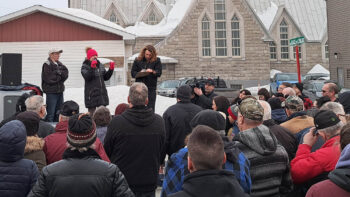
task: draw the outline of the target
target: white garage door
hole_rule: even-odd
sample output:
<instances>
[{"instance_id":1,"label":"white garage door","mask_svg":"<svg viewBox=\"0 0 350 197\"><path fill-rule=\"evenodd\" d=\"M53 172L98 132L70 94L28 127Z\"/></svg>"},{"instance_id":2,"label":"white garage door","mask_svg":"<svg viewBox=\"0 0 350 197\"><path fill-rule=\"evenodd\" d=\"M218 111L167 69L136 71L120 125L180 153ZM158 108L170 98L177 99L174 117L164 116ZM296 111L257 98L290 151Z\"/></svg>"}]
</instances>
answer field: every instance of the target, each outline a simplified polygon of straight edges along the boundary
<instances>
[{"instance_id":1,"label":"white garage door","mask_svg":"<svg viewBox=\"0 0 350 197\"><path fill-rule=\"evenodd\" d=\"M52 48L58 48L63 50L60 59L61 62L66 65L69 71L69 77L65 83L66 87L84 87L84 81L80 71L82 63L86 57L85 48L88 46L93 47L98 53L99 57L124 57L125 53L124 40L119 41L77 41L55 42L0 42L0 53L22 53L22 82L25 82L37 85L41 87L41 74L42 66L48 57L48 51Z\"/></svg>"}]
</instances>

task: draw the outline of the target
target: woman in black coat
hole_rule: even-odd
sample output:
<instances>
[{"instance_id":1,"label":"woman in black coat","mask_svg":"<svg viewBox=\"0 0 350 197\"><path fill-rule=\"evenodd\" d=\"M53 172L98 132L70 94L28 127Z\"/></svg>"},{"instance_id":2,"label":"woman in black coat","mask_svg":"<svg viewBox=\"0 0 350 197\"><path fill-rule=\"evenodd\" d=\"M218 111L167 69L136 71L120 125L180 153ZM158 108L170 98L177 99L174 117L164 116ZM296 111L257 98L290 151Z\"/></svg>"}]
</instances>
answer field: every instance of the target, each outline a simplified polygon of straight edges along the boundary
<instances>
[{"instance_id":1,"label":"woman in black coat","mask_svg":"<svg viewBox=\"0 0 350 197\"><path fill-rule=\"evenodd\" d=\"M141 50L140 55L136 58L134 62L131 70L131 74L132 78L136 78L136 82L141 82L145 84L147 86L148 90L148 97L149 101L147 106L155 111L156 92L157 82L157 78L161 76L162 72L162 67L161 63L160 58L157 57L156 49L152 46L151 45L147 45ZM144 74L145 75L140 75L140 74Z\"/></svg>"},{"instance_id":2,"label":"woman in black coat","mask_svg":"<svg viewBox=\"0 0 350 197\"><path fill-rule=\"evenodd\" d=\"M93 49L89 49L87 53L87 57L83 63L81 69L81 73L85 81L84 98L85 96L85 105L91 115L92 115L96 109L96 107L109 105L109 100L107 90L104 81L108 81L111 77L113 73L114 69L114 62L110 62L110 66L107 72L104 67L97 59L98 53Z\"/></svg>"}]
</instances>

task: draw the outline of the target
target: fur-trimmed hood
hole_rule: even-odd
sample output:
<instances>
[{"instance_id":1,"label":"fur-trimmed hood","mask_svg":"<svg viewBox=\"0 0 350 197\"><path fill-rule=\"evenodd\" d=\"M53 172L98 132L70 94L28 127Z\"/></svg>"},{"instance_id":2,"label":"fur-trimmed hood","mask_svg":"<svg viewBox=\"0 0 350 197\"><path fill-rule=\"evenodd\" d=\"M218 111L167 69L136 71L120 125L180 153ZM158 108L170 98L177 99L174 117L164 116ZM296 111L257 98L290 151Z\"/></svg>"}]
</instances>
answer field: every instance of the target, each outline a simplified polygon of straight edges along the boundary
<instances>
[{"instance_id":1,"label":"fur-trimmed hood","mask_svg":"<svg viewBox=\"0 0 350 197\"><path fill-rule=\"evenodd\" d=\"M29 136L28 135L27 140L25 148L24 153L29 153L41 150L43 150L44 145L45 141L43 139L36 136Z\"/></svg>"}]
</instances>

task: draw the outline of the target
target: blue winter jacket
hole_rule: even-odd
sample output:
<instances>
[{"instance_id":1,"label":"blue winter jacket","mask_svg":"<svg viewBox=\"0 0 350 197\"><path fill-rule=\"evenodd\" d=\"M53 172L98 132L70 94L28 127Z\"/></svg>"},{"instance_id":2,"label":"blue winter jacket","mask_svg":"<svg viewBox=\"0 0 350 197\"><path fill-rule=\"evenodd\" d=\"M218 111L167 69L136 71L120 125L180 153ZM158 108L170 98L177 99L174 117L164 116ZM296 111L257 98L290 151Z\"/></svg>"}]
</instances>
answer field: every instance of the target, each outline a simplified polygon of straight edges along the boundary
<instances>
[{"instance_id":1,"label":"blue winter jacket","mask_svg":"<svg viewBox=\"0 0 350 197\"><path fill-rule=\"evenodd\" d=\"M38 169L35 163L31 160L23 159L24 155L24 150L26 143L26 129L23 123L17 120L10 121L0 128L0 196L17 197L25 197L29 192L36 181L38 176Z\"/></svg>"}]
</instances>

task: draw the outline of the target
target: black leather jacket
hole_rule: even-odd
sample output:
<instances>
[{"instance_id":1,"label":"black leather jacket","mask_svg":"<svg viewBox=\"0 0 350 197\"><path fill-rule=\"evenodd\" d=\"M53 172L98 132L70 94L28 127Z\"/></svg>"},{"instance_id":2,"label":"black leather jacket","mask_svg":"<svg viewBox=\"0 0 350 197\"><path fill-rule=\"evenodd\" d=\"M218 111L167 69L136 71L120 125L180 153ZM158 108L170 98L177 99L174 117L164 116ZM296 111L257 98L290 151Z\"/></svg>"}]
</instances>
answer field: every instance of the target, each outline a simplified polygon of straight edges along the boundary
<instances>
[{"instance_id":1,"label":"black leather jacket","mask_svg":"<svg viewBox=\"0 0 350 197\"><path fill-rule=\"evenodd\" d=\"M88 151L81 153L78 151L72 151L67 149L63 155L63 160L54 163L43 168L42 172L37 182L27 197L49 197L53 196L58 197L76 196L93 197L133 197L134 195L130 189L124 176L116 165L100 160L98 155L94 150L90 149Z\"/></svg>"},{"instance_id":2,"label":"black leather jacket","mask_svg":"<svg viewBox=\"0 0 350 197\"><path fill-rule=\"evenodd\" d=\"M134 79L139 71L140 72L143 69L151 69L156 71L156 74L153 74L153 73L145 77L137 78L136 78L136 82L140 82L144 83L147 87L152 89L156 89L157 83L157 78L161 76L162 72L162 67L161 63L160 58L156 58L158 59L154 62L148 63L145 58L141 61L137 60L137 58L136 58L133 64L131 71L131 75Z\"/></svg>"}]
</instances>

